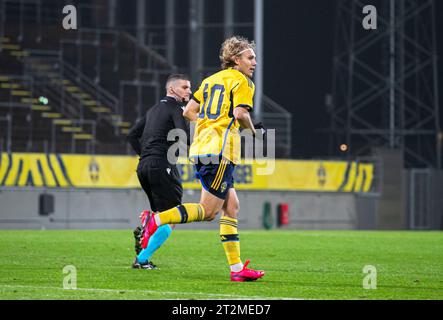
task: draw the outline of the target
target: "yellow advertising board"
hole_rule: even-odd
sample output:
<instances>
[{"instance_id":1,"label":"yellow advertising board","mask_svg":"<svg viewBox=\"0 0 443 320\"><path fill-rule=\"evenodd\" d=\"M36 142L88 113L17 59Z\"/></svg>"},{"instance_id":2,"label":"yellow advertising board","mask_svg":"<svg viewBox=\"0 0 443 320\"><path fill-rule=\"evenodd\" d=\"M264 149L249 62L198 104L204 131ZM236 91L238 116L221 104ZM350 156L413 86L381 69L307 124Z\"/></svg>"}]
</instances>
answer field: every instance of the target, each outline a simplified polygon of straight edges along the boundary
<instances>
[{"instance_id":1,"label":"yellow advertising board","mask_svg":"<svg viewBox=\"0 0 443 320\"><path fill-rule=\"evenodd\" d=\"M70 188L140 188L136 173L138 157L130 156L103 156L60 154L2 153L0 159L0 186L9 187L47 187ZM243 190L293 191L326 192L370 192L373 183L374 171L374 164L366 163L339 161L319 161L279 160L257 163L250 160L245 160L236 167L234 178L236 189ZM177 166L181 175L184 189L201 189L200 182L196 179L194 166L182 158Z\"/></svg>"}]
</instances>

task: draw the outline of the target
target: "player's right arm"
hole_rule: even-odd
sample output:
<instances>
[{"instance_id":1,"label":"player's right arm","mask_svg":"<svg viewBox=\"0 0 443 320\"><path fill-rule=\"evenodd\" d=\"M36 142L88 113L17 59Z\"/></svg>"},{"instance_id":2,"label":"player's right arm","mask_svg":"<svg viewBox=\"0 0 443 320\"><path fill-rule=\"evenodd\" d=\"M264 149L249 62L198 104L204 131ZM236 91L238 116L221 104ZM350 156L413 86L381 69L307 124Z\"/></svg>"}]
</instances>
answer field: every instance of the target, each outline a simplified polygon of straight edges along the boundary
<instances>
[{"instance_id":1,"label":"player's right arm","mask_svg":"<svg viewBox=\"0 0 443 320\"><path fill-rule=\"evenodd\" d=\"M197 91L193 93L183 112L183 117L191 122L199 120L198 119L198 114L200 110L200 103L203 99L203 93L202 88L203 84L202 84Z\"/></svg>"},{"instance_id":2,"label":"player's right arm","mask_svg":"<svg viewBox=\"0 0 443 320\"><path fill-rule=\"evenodd\" d=\"M195 101L194 99L190 99L190 100L187 104L183 112L183 117L188 120L192 122L193 121L197 121L200 108L200 104Z\"/></svg>"}]
</instances>

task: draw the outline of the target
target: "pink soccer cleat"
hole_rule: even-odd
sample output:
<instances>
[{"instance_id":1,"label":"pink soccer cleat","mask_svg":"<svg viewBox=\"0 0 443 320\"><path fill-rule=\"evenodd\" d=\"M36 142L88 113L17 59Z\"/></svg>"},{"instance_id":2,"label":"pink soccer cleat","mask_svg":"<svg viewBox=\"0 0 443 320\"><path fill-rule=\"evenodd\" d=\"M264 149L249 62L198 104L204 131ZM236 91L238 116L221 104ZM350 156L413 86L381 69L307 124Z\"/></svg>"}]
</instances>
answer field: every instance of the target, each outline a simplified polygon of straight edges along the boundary
<instances>
[{"instance_id":1,"label":"pink soccer cleat","mask_svg":"<svg viewBox=\"0 0 443 320\"><path fill-rule=\"evenodd\" d=\"M149 219L151 214L149 210L143 210L140 215L139 218L140 216L140 222L142 227L144 228L146 224Z\"/></svg>"},{"instance_id":2,"label":"pink soccer cleat","mask_svg":"<svg viewBox=\"0 0 443 320\"><path fill-rule=\"evenodd\" d=\"M265 272L262 270L258 270L248 269L247 266L251 260L247 260L244 265L242 270L238 272L232 272L231 270L231 281L240 282L250 281L254 281L264 276Z\"/></svg>"},{"instance_id":3,"label":"pink soccer cleat","mask_svg":"<svg viewBox=\"0 0 443 320\"><path fill-rule=\"evenodd\" d=\"M149 238L155 233L158 228L158 226L156 222L154 217L155 215L154 214L150 214L150 215L146 220L146 226L143 230L142 246L143 248L143 243L146 242L146 247L149 242Z\"/></svg>"},{"instance_id":4,"label":"pink soccer cleat","mask_svg":"<svg viewBox=\"0 0 443 320\"><path fill-rule=\"evenodd\" d=\"M147 224L152 215L150 211L149 210L145 210L140 214L141 230L141 238L140 240L141 248L144 249L147 247L148 243L149 237L147 237L147 230L148 232Z\"/></svg>"}]
</instances>

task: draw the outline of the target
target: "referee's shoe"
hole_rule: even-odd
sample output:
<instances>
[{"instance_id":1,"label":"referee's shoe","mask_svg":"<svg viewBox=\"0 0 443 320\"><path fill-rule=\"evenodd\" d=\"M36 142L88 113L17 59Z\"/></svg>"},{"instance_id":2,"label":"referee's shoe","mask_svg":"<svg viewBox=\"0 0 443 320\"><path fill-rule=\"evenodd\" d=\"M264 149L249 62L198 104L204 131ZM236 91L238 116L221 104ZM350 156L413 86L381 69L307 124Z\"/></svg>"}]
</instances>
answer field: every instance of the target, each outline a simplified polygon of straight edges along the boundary
<instances>
[{"instance_id":1,"label":"referee's shoe","mask_svg":"<svg viewBox=\"0 0 443 320\"><path fill-rule=\"evenodd\" d=\"M132 268L135 269L142 269L153 270L158 269L157 266L150 261L143 263L138 262L137 257L136 257L132 265Z\"/></svg>"}]
</instances>

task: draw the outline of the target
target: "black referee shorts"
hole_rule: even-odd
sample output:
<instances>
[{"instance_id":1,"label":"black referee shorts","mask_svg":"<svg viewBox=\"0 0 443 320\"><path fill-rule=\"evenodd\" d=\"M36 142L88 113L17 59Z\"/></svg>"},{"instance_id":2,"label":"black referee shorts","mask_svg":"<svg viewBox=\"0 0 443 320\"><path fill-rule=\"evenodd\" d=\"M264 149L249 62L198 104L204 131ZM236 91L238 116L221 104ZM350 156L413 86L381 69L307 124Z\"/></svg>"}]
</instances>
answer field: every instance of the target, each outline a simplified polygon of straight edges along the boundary
<instances>
[{"instance_id":1,"label":"black referee shorts","mask_svg":"<svg viewBox=\"0 0 443 320\"><path fill-rule=\"evenodd\" d=\"M152 211L164 211L181 204L182 200L183 192L179 173L176 166L170 164L166 159L160 158L147 157L141 160L140 161L137 168L137 175L141 185L148 197Z\"/></svg>"}]
</instances>

